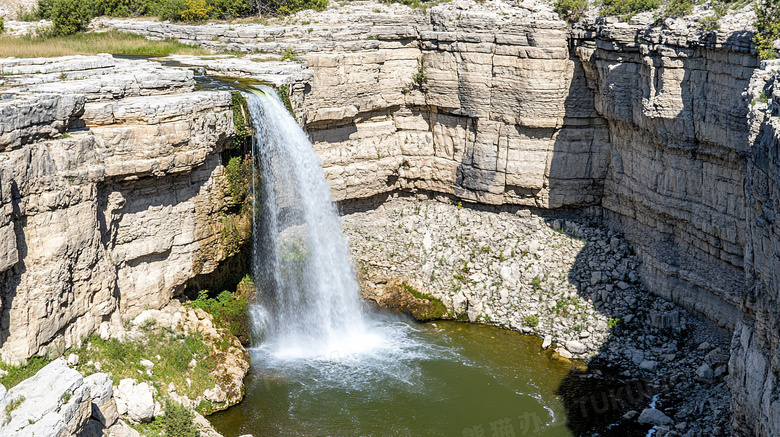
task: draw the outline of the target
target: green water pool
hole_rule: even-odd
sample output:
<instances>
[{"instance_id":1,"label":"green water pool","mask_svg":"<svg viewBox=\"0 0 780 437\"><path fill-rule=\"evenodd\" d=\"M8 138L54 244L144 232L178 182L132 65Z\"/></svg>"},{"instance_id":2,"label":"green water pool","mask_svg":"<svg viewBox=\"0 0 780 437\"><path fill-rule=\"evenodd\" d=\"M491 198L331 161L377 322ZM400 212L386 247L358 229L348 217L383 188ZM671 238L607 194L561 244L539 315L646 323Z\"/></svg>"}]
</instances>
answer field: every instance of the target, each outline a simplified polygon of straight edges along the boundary
<instances>
[{"instance_id":1,"label":"green water pool","mask_svg":"<svg viewBox=\"0 0 780 437\"><path fill-rule=\"evenodd\" d=\"M363 354L341 355L337 350L326 356L290 359L277 358L261 347L251 350L253 365L246 382L246 396L240 404L208 417L216 429L228 437L250 434L256 436L571 436L563 403L556 392L562 380L572 370L572 364L552 359L549 352L542 351L540 339L501 329L456 322L439 322L422 324L406 321L383 321L389 342Z\"/></svg>"}]
</instances>

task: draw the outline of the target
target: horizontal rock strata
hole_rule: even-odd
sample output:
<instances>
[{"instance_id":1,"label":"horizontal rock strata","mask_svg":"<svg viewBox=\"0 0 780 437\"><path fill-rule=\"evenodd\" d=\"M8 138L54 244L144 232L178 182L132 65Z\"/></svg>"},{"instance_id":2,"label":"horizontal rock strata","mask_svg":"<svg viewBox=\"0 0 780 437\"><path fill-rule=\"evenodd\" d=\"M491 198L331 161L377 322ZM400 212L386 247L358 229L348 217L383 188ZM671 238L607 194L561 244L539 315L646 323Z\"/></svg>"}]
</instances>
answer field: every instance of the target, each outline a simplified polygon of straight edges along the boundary
<instances>
[{"instance_id":1,"label":"horizontal rock strata","mask_svg":"<svg viewBox=\"0 0 780 437\"><path fill-rule=\"evenodd\" d=\"M4 360L16 362L37 353L62 351L96 330L101 323L120 323L147 308L161 308L196 274L209 273L228 255L222 243L222 223L217 212L228 203L220 154L234 130L229 92L194 92L193 71L163 68L156 62L124 61L102 56L0 61L0 66L8 73L0 105L0 271L2 326L0 330L0 352Z\"/></svg>"}]
</instances>

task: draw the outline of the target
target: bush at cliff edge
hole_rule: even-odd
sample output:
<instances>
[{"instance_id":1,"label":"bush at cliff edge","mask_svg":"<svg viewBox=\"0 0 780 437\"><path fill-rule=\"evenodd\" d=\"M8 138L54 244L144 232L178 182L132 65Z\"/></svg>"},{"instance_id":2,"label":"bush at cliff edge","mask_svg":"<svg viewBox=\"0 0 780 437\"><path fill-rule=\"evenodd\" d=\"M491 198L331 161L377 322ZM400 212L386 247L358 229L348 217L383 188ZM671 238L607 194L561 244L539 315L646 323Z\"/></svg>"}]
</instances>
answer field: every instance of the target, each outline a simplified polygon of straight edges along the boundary
<instances>
[{"instance_id":1,"label":"bush at cliff edge","mask_svg":"<svg viewBox=\"0 0 780 437\"><path fill-rule=\"evenodd\" d=\"M777 51L772 47L775 40L780 39L780 0L758 0L755 9L757 17L755 25L756 33L754 40L758 54L763 59L773 59L777 58Z\"/></svg>"}]
</instances>

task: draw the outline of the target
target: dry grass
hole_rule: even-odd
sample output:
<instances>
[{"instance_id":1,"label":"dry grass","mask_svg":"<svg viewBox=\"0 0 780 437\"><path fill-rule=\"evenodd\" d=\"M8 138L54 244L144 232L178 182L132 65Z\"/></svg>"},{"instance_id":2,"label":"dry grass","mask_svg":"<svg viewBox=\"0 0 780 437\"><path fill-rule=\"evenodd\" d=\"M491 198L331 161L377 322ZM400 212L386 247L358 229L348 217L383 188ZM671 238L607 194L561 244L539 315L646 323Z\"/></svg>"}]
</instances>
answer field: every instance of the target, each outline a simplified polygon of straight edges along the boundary
<instances>
[{"instance_id":1,"label":"dry grass","mask_svg":"<svg viewBox=\"0 0 780 437\"><path fill-rule=\"evenodd\" d=\"M61 37L22 37L0 36L0 57L16 57L21 58L65 56L69 55L105 53L121 55L165 56L171 54L178 54L201 55L210 53L201 47L186 45L174 40L154 41L148 40L142 36L114 31L99 33L83 33Z\"/></svg>"}]
</instances>

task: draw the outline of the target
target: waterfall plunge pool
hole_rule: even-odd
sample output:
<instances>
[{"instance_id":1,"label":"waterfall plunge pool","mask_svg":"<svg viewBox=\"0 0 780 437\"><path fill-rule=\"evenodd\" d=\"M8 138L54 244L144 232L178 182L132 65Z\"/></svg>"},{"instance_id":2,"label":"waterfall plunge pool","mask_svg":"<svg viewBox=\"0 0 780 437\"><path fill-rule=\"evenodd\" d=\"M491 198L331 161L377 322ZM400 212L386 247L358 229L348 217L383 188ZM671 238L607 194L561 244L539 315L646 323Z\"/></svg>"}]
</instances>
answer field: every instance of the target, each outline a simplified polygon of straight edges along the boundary
<instances>
[{"instance_id":1,"label":"waterfall plunge pool","mask_svg":"<svg viewBox=\"0 0 780 437\"><path fill-rule=\"evenodd\" d=\"M253 165L253 273L260 290L253 320L261 345L250 350L253 362L243 403L210 417L215 427L228 437L250 434L254 436L394 436L571 436L575 427L582 436L581 418L569 418L565 413L578 414L565 406L558 390L572 381L573 364L554 360L541 350L539 339L495 328L451 322L420 324L367 310L362 302L335 206L331 201L331 190L309 138L290 114L272 87L260 85L244 93L254 129L252 155ZM586 427L611 416L600 414L599 418L591 416ZM627 436L623 430L610 430Z\"/></svg>"},{"instance_id":2,"label":"waterfall plunge pool","mask_svg":"<svg viewBox=\"0 0 780 437\"><path fill-rule=\"evenodd\" d=\"M250 349L253 363L246 381L246 396L240 404L208 417L215 428L227 437L249 434L256 436L518 436L572 436L566 425L565 407L556 392L563 378L572 370L573 364L550 358L550 353L541 350L541 340L515 332L486 326L444 321L423 323L387 318L378 323L386 343L366 352L343 355L334 350L329 356L297 357L279 356L276 350L264 347Z\"/></svg>"}]
</instances>

